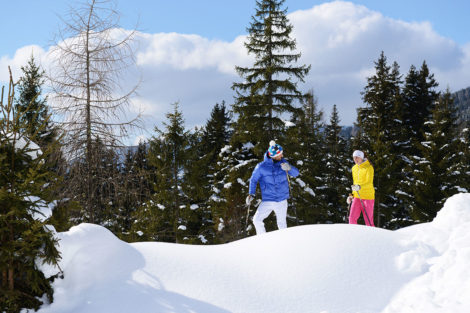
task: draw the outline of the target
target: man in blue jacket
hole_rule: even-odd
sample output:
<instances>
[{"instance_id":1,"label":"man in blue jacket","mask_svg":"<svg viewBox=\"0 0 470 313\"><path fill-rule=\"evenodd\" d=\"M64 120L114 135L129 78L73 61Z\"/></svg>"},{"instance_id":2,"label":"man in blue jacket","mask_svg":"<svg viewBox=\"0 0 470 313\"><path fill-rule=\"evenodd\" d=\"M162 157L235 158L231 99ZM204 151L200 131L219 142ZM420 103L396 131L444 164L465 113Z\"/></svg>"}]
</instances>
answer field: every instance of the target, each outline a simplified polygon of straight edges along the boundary
<instances>
[{"instance_id":1,"label":"man in blue jacket","mask_svg":"<svg viewBox=\"0 0 470 313\"><path fill-rule=\"evenodd\" d=\"M288 204L287 200L290 196L289 184L287 174L296 177L299 173L298 169L290 165L283 157L283 150L281 146L275 143L275 141L271 141L270 146L264 157L264 161L258 163L253 172L250 181L249 190L249 194L246 199L247 206L253 201L257 186L259 182L262 197L262 201L253 218L253 222L257 234L266 233L263 220L268 217L273 210L276 216L278 228L283 229L287 227L286 217Z\"/></svg>"}]
</instances>

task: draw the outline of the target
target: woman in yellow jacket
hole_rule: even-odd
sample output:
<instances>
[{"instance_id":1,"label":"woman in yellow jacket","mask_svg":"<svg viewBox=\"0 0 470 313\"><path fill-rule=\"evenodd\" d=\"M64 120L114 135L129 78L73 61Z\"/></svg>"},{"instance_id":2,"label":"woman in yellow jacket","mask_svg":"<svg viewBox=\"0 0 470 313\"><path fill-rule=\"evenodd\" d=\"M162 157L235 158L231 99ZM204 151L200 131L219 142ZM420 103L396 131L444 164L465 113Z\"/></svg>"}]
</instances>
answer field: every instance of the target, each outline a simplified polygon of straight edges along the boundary
<instances>
[{"instance_id":1,"label":"woman in yellow jacket","mask_svg":"<svg viewBox=\"0 0 470 313\"><path fill-rule=\"evenodd\" d=\"M352 168L353 186L352 185L353 192L353 196L348 197L348 204L352 203L350 210L349 220L349 224L357 224L357 220L360 216L362 212L366 225L374 227L373 215L374 211L375 191L373 185L374 168L369 161L365 157L363 151L357 150L353 152L353 157L355 164Z\"/></svg>"}]
</instances>

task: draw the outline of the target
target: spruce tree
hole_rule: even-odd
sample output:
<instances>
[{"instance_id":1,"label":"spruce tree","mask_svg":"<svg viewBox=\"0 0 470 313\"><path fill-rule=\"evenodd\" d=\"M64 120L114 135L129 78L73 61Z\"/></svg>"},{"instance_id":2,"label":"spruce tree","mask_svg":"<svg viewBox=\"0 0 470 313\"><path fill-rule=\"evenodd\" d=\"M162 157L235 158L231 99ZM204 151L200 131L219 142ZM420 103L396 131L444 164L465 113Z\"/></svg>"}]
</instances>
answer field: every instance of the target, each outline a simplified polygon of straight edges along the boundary
<instances>
[{"instance_id":1,"label":"spruce tree","mask_svg":"<svg viewBox=\"0 0 470 313\"><path fill-rule=\"evenodd\" d=\"M417 165L423 156L422 142L425 141L425 133L429 132L428 128L428 124L424 123L429 120L431 116L431 112L438 96L437 92L435 89L438 85L434 78L434 75L429 72L426 62L423 62L421 69L417 71L416 67L412 65L405 79L405 84L403 90L403 105L401 110L402 124L401 130L402 142L400 149L403 166L402 175L397 187L397 195L401 207L402 216L396 216L396 220L399 226L405 226L412 223L411 210L415 205L416 199L416 195L411 191L416 182L416 175Z\"/></svg>"},{"instance_id":2,"label":"spruce tree","mask_svg":"<svg viewBox=\"0 0 470 313\"><path fill-rule=\"evenodd\" d=\"M183 189L185 168L188 158L188 151L190 134L184 127L184 121L182 113L179 109L178 103L174 103L174 110L166 115L168 122L164 123L165 131L155 128L158 135L150 140L149 155L149 164L155 168L156 173L155 182L153 182L153 193L150 198L135 214L135 222L133 226L133 233L144 233L138 237L142 240L154 240L174 242L182 242L189 236L196 236L188 232L188 220L191 216L189 200Z\"/></svg>"},{"instance_id":3,"label":"spruce tree","mask_svg":"<svg viewBox=\"0 0 470 313\"><path fill-rule=\"evenodd\" d=\"M257 6L255 14L250 25L247 29L249 36L245 46L249 54L254 55L255 61L254 66L246 68L237 66L236 70L245 81L240 83L234 83L232 88L237 91L237 100L233 110L239 114L244 125L243 129L248 131L256 147L255 153L262 153L270 140L274 138L284 139L285 133L285 124L281 116L286 113L292 114L299 110L294 101L302 100L305 96L298 90L296 80L303 82L311 67L294 65L299 60L301 53L288 53L296 49L296 41L290 38L293 27L289 22L286 15L287 9L282 9L285 0L261 0L256 2Z\"/></svg>"},{"instance_id":4,"label":"spruce tree","mask_svg":"<svg viewBox=\"0 0 470 313\"><path fill-rule=\"evenodd\" d=\"M261 0L256 2L256 11L247 30L249 34L245 46L249 54L253 55L255 59L253 66L249 67L236 67L238 74L243 78L242 82L234 83L232 87L236 92L236 99L233 110L237 117L234 127L234 133L227 148L220 156L220 170L225 173L218 181L218 185L222 184L222 188L215 188L220 193L214 194L214 199L224 199L215 203L220 226L215 226L225 232L224 240L231 240L247 235L244 228L246 213L245 200L248 190L249 178L257 162L261 161L270 141L274 139L285 146L286 134L285 119L289 119L292 114L299 111L296 101L304 100L305 96L297 89L297 82L303 82L311 67L303 65L299 66L295 64L300 59L301 53L295 53L296 41L290 37L293 27L289 22L286 15L287 10L282 8L285 0Z\"/></svg>"},{"instance_id":5,"label":"spruce tree","mask_svg":"<svg viewBox=\"0 0 470 313\"><path fill-rule=\"evenodd\" d=\"M154 180L154 169L149 165L148 158L148 143L141 140L135 150L129 148L126 154L124 163L120 168L120 180L122 183L122 191L117 195L118 199L117 222L119 225L119 231L117 234L120 238L129 241L136 241L135 234L130 231L134 220L133 216L138 208L144 205L150 198L152 191L152 183Z\"/></svg>"},{"instance_id":6,"label":"spruce tree","mask_svg":"<svg viewBox=\"0 0 470 313\"><path fill-rule=\"evenodd\" d=\"M347 138L342 137L339 115L336 105L334 104L329 123L325 128L325 157L322 161L325 180L325 188L322 192L326 205L328 209L327 214L328 222L339 223L345 221L348 214L346 199L350 191L350 168L352 164L349 154Z\"/></svg>"},{"instance_id":7,"label":"spruce tree","mask_svg":"<svg viewBox=\"0 0 470 313\"><path fill-rule=\"evenodd\" d=\"M404 126L403 130L406 134L408 138L412 138L411 146L406 151L408 156L419 155L419 144L425 137L423 129L424 124L429 118L434 104L438 98L438 94L435 88L439 85L434 78L434 74L431 74L425 61L424 61L419 71L412 65L406 78L403 93L403 101L404 105L403 112L403 120Z\"/></svg>"},{"instance_id":8,"label":"spruce tree","mask_svg":"<svg viewBox=\"0 0 470 313\"><path fill-rule=\"evenodd\" d=\"M387 64L387 59L382 51L379 59L375 63L376 74L367 79L368 83L362 93L366 107L358 109L358 125L360 129L360 135L355 138L353 149L363 150L369 155L371 163L374 167L374 185L376 189L375 200L375 213L376 225L388 227L387 223L392 219L393 213L392 208L396 205L395 188L399 180L400 158L396 156L397 150L395 144L399 136L400 130L397 124L397 114L401 100L401 94L400 90L401 78L398 65L395 61L392 67Z\"/></svg>"},{"instance_id":9,"label":"spruce tree","mask_svg":"<svg viewBox=\"0 0 470 313\"><path fill-rule=\"evenodd\" d=\"M458 183L455 187L461 192L470 192L470 178L469 180L470 174L470 130L468 127L464 127L460 132L458 148L459 154L459 163L457 167L458 174L459 176Z\"/></svg>"},{"instance_id":10,"label":"spruce tree","mask_svg":"<svg viewBox=\"0 0 470 313\"><path fill-rule=\"evenodd\" d=\"M455 110L450 92L446 91L436 102L431 112L432 116L425 123L428 131L424 133L424 139L420 147L422 157L414 159L414 179L411 190L415 197L415 202L411 209L411 215L416 223L429 222L433 220L437 213L442 207L446 199L460 191L458 187L460 175L458 170L459 160L459 140L457 132L457 127Z\"/></svg>"},{"instance_id":11,"label":"spruce tree","mask_svg":"<svg viewBox=\"0 0 470 313\"><path fill-rule=\"evenodd\" d=\"M322 159L324 148L324 139L323 130L324 126L323 117L323 113L318 106L318 100L312 89L307 95L306 101L302 104L302 108L298 114L294 114L292 121L292 126L288 129L287 134L289 139L284 147L286 151L286 159L295 166L299 168L299 176L291 180L291 189L292 193L289 205L295 208L299 224L306 224L321 223L327 220L326 214L327 208L321 197L323 193L324 180ZM289 216L293 216L293 212L289 209Z\"/></svg>"},{"instance_id":12,"label":"spruce tree","mask_svg":"<svg viewBox=\"0 0 470 313\"><path fill-rule=\"evenodd\" d=\"M2 87L2 99L0 99L0 109L3 115L0 121L0 287L0 312L20 312L22 308L33 309L37 310L45 298L51 303L53 299L53 290L50 282L56 277L46 277L39 267L41 263L57 265L60 258L60 254L56 247L57 241L52 230L47 225L45 211L53 205L52 190L58 180L52 175L44 161L47 157L47 151L43 152L35 142L36 138L27 132L27 120L23 118L25 111L20 111L13 105L14 93L13 79L10 71L10 82L6 103L3 98L4 91ZM34 115L40 112L27 111ZM38 128L45 127L41 123Z\"/></svg>"},{"instance_id":13,"label":"spruce tree","mask_svg":"<svg viewBox=\"0 0 470 313\"><path fill-rule=\"evenodd\" d=\"M190 149L185 182L185 193L187 194L194 212L193 217L198 218L191 223L198 235L200 242L205 243L210 243L214 242L216 234L215 235L210 197L213 191L217 169L217 162L218 154L223 147L227 145L230 139L230 113L228 112L224 102L219 105L218 103L213 107L210 118L200 132L195 132Z\"/></svg>"},{"instance_id":14,"label":"spruce tree","mask_svg":"<svg viewBox=\"0 0 470 313\"><path fill-rule=\"evenodd\" d=\"M42 91L42 87L45 81L44 72L36 63L33 55L32 55L26 66L22 66L21 68L23 75L19 80L17 89L18 97L15 102L17 112L21 113L21 122L24 123L26 131L29 137L34 136L38 139L38 143L41 148L44 148L54 140L56 136L49 120L49 110L47 104L46 105L47 98L41 98Z\"/></svg>"}]
</instances>

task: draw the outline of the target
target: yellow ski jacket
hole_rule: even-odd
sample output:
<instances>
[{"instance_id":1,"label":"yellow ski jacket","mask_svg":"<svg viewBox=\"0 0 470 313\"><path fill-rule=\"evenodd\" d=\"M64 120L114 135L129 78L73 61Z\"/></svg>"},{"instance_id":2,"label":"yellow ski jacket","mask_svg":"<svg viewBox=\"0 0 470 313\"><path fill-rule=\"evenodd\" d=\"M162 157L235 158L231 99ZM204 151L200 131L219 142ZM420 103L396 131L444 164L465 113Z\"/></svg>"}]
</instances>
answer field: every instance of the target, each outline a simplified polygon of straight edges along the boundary
<instances>
[{"instance_id":1,"label":"yellow ski jacket","mask_svg":"<svg viewBox=\"0 0 470 313\"><path fill-rule=\"evenodd\" d=\"M353 184L362 186L360 190L359 189L359 194L362 199L370 200L375 199L375 191L373 185L374 168L373 167L368 160L367 160L362 163L358 165L356 163L352 168ZM357 192L354 191L353 194L355 198L359 197Z\"/></svg>"}]
</instances>

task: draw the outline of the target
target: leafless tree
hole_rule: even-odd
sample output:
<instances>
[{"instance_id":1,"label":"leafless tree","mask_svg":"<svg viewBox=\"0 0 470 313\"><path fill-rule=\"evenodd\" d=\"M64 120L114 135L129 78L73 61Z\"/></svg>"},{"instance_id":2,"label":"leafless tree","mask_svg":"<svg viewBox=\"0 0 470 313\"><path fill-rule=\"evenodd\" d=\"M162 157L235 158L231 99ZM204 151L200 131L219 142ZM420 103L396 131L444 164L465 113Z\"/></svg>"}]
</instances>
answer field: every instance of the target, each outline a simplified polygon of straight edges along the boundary
<instances>
[{"instance_id":1,"label":"leafless tree","mask_svg":"<svg viewBox=\"0 0 470 313\"><path fill-rule=\"evenodd\" d=\"M115 148L122 145L129 132L141 126L141 113L130 114L130 99L135 93L140 80L136 78L136 82L128 91L123 88L129 76L135 76L135 40L136 30L126 31L119 27L119 14L113 1L107 0L87 0L78 8L71 8L68 15L61 19L64 25L56 37L54 47L51 51L51 68L48 75L52 89L51 103L57 115L57 121L65 132L64 142L65 152L70 164L81 167L79 171L69 171L75 174L69 187L87 186L80 201L86 212L90 221L95 223L95 211L93 207L93 196L97 181L96 159L100 156L93 156L94 151L101 151L93 146L98 142L103 144L108 148Z\"/></svg>"}]
</instances>

